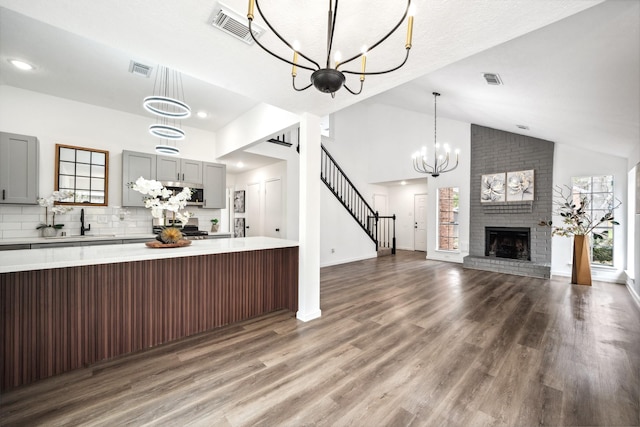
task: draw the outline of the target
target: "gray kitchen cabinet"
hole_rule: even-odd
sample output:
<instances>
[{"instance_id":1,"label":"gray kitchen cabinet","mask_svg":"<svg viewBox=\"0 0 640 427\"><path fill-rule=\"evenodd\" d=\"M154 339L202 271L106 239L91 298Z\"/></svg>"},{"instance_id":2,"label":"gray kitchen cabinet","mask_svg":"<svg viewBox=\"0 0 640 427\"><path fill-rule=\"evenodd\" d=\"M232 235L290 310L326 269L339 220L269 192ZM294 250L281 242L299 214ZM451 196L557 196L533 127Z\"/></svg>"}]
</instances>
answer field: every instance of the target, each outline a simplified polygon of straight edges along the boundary
<instances>
[{"instance_id":1,"label":"gray kitchen cabinet","mask_svg":"<svg viewBox=\"0 0 640 427\"><path fill-rule=\"evenodd\" d=\"M37 204L38 192L38 178L39 142L36 137L0 132L0 204Z\"/></svg>"},{"instance_id":2,"label":"gray kitchen cabinet","mask_svg":"<svg viewBox=\"0 0 640 427\"><path fill-rule=\"evenodd\" d=\"M156 174L155 179L159 181L169 182L182 181L179 179L180 171L180 159L175 157L163 156L156 156Z\"/></svg>"},{"instance_id":3,"label":"gray kitchen cabinet","mask_svg":"<svg viewBox=\"0 0 640 427\"><path fill-rule=\"evenodd\" d=\"M139 206L144 208L144 202L142 194L129 188L129 183L135 182L141 176L147 179L156 179L156 155L147 153L134 152L124 150L122 156L122 206L129 207Z\"/></svg>"},{"instance_id":4,"label":"gray kitchen cabinet","mask_svg":"<svg viewBox=\"0 0 640 427\"><path fill-rule=\"evenodd\" d=\"M185 159L181 159L181 166L182 182L199 184L203 184L203 162L194 160Z\"/></svg>"},{"instance_id":5,"label":"gray kitchen cabinet","mask_svg":"<svg viewBox=\"0 0 640 427\"><path fill-rule=\"evenodd\" d=\"M123 241L120 239L98 240L88 240L84 241L80 240L71 240L65 242L63 238L62 241L59 240L51 242L39 243L32 243L30 246L31 249L52 248L78 247L89 246L111 245L116 244L122 244Z\"/></svg>"},{"instance_id":6,"label":"gray kitchen cabinet","mask_svg":"<svg viewBox=\"0 0 640 427\"><path fill-rule=\"evenodd\" d=\"M15 250L28 249L32 248L30 244L9 244L7 245L0 245L0 251Z\"/></svg>"},{"instance_id":7,"label":"gray kitchen cabinet","mask_svg":"<svg viewBox=\"0 0 640 427\"><path fill-rule=\"evenodd\" d=\"M203 192L204 198L203 208L226 208L226 165L222 164L211 163L203 162Z\"/></svg>"},{"instance_id":8,"label":"gray kitchen cabinet","mask_svg":"<svg viewBox=\"0 0 640 427\"><path fill-rule=\"evenodd\" d=\"M58 242L50 243L34 243L30 245L31 249L54 248L77 247L82 246L81 242L73 241L64 242L56 241Z\"/></svg>"},{"instance_id":9,"label":"gray kitchen cabinet","mask_svg":"<svg viewBox=\"0 0 640 427\"><path fill-rule=\"evenodd\" d=\"M203 172L202 168L203 164L201 161L185 159L181 159L167 156L157 156L157 170L156 179L160 181L169 182L181 182L193 184L203 184Z\"/></svg>"}]
</instances>

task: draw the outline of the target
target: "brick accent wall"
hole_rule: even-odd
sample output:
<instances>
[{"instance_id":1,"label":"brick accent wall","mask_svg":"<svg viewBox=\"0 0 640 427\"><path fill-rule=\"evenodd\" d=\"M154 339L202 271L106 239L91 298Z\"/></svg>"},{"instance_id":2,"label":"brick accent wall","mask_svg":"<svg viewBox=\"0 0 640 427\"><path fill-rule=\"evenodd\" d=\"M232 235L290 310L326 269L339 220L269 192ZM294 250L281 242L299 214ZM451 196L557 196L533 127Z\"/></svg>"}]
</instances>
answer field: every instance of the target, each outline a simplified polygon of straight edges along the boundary
<instances>
[{"instance_id":1,"label":"brick accent wall","mask_svg":"<svg viewBox=\"0 0 640 427\"><path fill-rule=\"evenodd\" d=\"M554 146L553 142L476 125L471 125L470 216L469 256L465 257L463 264L465 268L470 268L536 277L549 278L551 261L551 230L547 227L538 226L539 220L551 218L553 197L553 168ZM534 169L534 201L525 202L480 203L482 175L487 174L526 170ZM485 230L486 226L507 227L528 227L531 232L531 261L525 261L485 257Z\"/></svg>"}]
</instances>

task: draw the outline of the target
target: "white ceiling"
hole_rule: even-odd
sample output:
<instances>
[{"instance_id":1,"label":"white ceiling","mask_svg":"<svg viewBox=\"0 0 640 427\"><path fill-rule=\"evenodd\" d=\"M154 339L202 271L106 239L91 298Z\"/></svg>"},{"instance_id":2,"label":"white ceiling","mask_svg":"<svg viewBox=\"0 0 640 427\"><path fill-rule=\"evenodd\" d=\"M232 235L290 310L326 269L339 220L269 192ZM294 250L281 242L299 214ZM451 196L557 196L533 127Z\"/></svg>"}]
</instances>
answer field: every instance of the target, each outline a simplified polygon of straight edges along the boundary
<instances>
[{"instance_id":1,"label":"white ceiling","mask_svg":"<svg viewBox=\"0 0 640 427\"><path fill-rule=\"evenodd\" d=\"M640 1L612 0L600 4L600 0L517 0L508 2L493 0L413 0L417 7L412 53L406 66L390 75L367 77L362 96L353 96L341 90L334 99L313 89L300 93L291 90L290 66L274 59L255 46L249 46L208 25L216 1L193 0L85 1L71 0L0 0L0 83L142 115L141 99L152 91L153 81L127 73L130 59L155 66L160 63L183 73L186 100L195 111L204 110L211 115L206 119L190 118L184 125L215 131L262 101L295 112L307 111L321 116L361 101L387 103L432 114L433 105L432 90L443 93L438 103L439 116L627 156L640 141ZM335 44L346 56L381 36L402 14L404 2L368 0L364 9L361 2L341 2ZM302 51L321 60L325 39L326 1L307 2L301 7L301 0L263 0L262 9L285 38L300 41ZM405 25L382 46L369 54L367 65L370 72L398 62L404 54ZM23 58L38 67L33 73L20 73L8 65L7 58ZM480 73L484 71L499 72L506 85L486 86ZM226 4L244 16L247 0L225 0ZM278 46L274 36L266 33L260 40L270 46ZM516 123L531 127L527 132L515 128ZM300 85L309 75L299 71Z\"/></svg>"}]
</instances>

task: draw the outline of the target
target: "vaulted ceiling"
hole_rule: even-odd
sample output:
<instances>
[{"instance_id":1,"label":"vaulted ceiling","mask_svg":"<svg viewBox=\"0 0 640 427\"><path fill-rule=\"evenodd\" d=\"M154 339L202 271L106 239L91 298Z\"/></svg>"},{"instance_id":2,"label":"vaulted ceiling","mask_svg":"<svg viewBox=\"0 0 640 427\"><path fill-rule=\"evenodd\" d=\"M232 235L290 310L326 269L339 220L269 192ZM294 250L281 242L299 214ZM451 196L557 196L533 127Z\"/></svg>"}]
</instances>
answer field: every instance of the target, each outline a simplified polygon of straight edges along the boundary
<instances>
[{"instance_id":1,"label":"vaulted ceiling","mask_svg":"<svg viewBox=\"0 0 640 427\"><path fill-rule=\"evenodd\" d=\"M291 88L290 66L212 27L209 22L217 1L190 0L94 1L58 0L0 0L0 83L143 115L140 100L152 90L153 81L127 72L131 59L156 67L159 63L182 72L187 100L194 110L208 111L208 119L190 118L185 125L215 131L262 101L290 111L325 115L359 102L380 102L432 114L432 90L444 94L437 107L440 116L626 156L640 143L640 2L620 0L518 0L514 1L414 0L417 9L412 51L407 65L393 74L367 77L362 95L354 97L342 89L334 99L313 89L299 93ZM261 8L285 39L300 41L303 52L324 62L327 1L262 0ZM376 0L343 3L339 7L335 45L345 57L382 36L401 16L405 3ZM369 54L367 65L371 71L399 62L404 54L405 25L382 46ZM20 73L7 63L10 58L22 58L37 66L33 73ZM291 53L268 32L259 40L287 58ZM481 72L498 72L504 81L504 86L486 86ZM225 4L242 15L246 14L246 0L224 0ZM299 72L301 84L309 73ZM530 130L519 130L516 125L528 126Z\"/></svg>"}]
</instances>

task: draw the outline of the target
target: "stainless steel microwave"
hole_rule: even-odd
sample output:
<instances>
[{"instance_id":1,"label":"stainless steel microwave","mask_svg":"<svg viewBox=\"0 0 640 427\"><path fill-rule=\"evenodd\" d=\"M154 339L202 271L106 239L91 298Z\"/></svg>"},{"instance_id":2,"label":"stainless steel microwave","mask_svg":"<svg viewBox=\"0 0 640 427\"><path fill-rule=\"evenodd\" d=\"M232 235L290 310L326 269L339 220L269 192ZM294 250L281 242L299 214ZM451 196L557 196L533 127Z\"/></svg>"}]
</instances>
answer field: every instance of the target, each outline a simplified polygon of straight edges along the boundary
<instances>
[{"instance_id":1,"label":"stainless steel microwave","mask_svg":"<svg viewBox=\"0 0 640 427\"><path fill-rule=\"evenodd\" d=\"M204 203L204 194L202 184L198 184L182 182L177 182L165 181L161 182L166 188L172 191L176 194L182 191L184 187L188 187L192 193L191 199L187 203L187 205L196 206L202 206Z\"/></svg>"}]
</instances>

